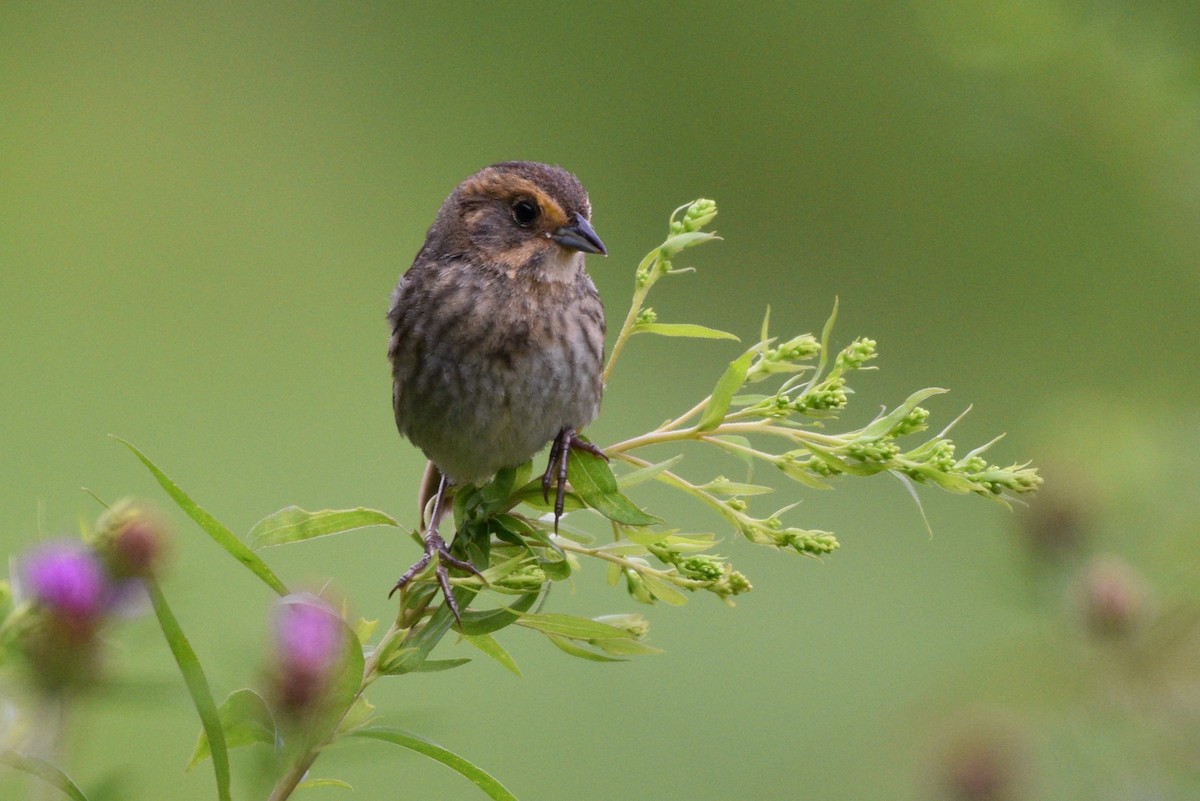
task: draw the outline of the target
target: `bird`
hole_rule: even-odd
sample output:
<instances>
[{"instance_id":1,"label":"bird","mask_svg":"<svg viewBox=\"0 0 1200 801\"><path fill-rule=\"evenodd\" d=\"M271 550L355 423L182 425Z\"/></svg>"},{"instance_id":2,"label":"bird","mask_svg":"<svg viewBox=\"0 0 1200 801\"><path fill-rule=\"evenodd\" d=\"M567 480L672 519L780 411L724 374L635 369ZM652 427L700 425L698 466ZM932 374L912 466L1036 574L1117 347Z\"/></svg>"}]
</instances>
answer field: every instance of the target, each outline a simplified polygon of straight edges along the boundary
<instances>
[{"instance_id":1,"label":"bird","mask_svg":"<svg viewBox=\"0 0 1200 801\"><path fill-rule=\"evenodd\" d=\"M435 575L452 613L461 625L461 613L451 590L447 567L481 575L476 565L452 555L438 528L450 487L486 482L500 469L518 466L551 444L549 459L541 484L545 500L555 485L554 528L562 515L569 458L574 449L608 457L578 433L598 416L602 396L605 322L602 300L585 268L585 254L607 255L607 249L592 226L590 199L579 178L561 167L529 161L512 161L487 166L462 181L442 204L411 267L401 277L393 293L388 319L391 330L388 353L392 368L394 416L398 430L429 459L419 495L424 555L397 580L393 594L437 559Z\"/></svg>"}]
</instances>

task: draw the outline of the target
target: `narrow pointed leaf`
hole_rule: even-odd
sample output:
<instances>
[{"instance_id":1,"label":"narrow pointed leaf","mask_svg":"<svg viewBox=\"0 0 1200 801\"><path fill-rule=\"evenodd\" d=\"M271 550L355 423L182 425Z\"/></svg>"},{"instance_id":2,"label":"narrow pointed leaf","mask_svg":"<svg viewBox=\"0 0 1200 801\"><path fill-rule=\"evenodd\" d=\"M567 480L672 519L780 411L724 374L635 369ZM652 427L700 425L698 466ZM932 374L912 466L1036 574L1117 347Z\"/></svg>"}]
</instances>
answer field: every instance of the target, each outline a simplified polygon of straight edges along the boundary
<instances>
[{"instance_id":1,"label":"narrow pointed leaf","mask_svg":"<svg viewBox=\"0 0 1200 801\"><path fill-rule=\"evenodd\" d=\"M209 745L217 788L217 794L219 801L231 801L229 760L224 732L219 713L202 668L196 655L173 614L157 582L151 578L146 578L144 583L161 628L185 682L201 720Z\"/></svg>"},{"instance_id":2,"label":"narrow pointed leaf","mask_svg":"<svg viewBox=\"0 0 1200 801\"><path fill-rule=\"evenodd\" d=\"M663 653L663 650L632 638L628 639L612 639L598 640L594 643L596 647L611 655L619 656L638 655L649 655Z\"/></svg>"},{"instance_id":3,"label":"narrow pointed leaf","mask_svg":"<svg viewBox=\"0 0 1200 801\"><path fill-rule=\"evenodd\" d=\"M631 334L646 333L669 337L678 337L708 339L726 339L736 341L740 341L737 336L727 332L695 324L682 324L660 323L638 323L631 330Z\"/></svg>"},{"instance_id":4,"label":"narrow pointed leaf","mask_svg":"<svg viewBox=\"0 0 1200 801\"><path fill-rule=\"evenodd\" d=\"M611 520L628 525L644 526L661 522L661 520L643 511L619 491L617 482L608 463L604 459L585 451L576 451L571 456L568 468L568 478L572 486L587 505Z\"/></svg>"},{"instance_id":5,"label":"narrow pointed leaf","mask_svg":"<svg viewBox=\"0 0 1200 801\"><path fill-rule=\"evenodd\" d=\"M497 640L489 634L479 634L475 635L466 635L465 639L471 644L503 666L518 677L522 675L515 661Z\"/></svg>"},{"instance_id":6,"label":"narrow pointed leaf","mask_svg":"<svg viewBox=\"0 0 1200 801\"><path fill-rule=\"evenodd\" d=\"M399 729L388 727L372 727L353 731L351 735L390 743L419 753L441 763L468 779L494 801L517 801L516 797L495 778L463 757L425 738Z\"/></svg>"},{"instance_id":7,"label":"narrow pointed leaf","mask_svg":"<svg viewBox=\"0 0 1200 801\"><path fill-rule=\"evenodd\" d=\"M689 599L676 585L652 573L645 572L641 574L646 587L655 598L671 605L681 606L687 603Z\"/></svg>"},{"instance_id":8,"label":"narrow pointed leaf","mask_svg":"<svg viewBox=\"0 0 1200 801\"><path fill-rule=\"evenodd\" d=\"M420 663L412 672L439 672L452 669L466 664L472 661L470 658L454 658L452 659L426 660Z\"/></svg>"},{"instance_id":9,"label":"narrow pointed leaf","mask_svg":"<svg viewBox=\"0 0 1200 801\"><path fill-rule=\"evenodd\" d=\"M548 640L560 649L566 653L586 660L600 662L620 662L629 660L618 657L611 656L589 649L570 639L555 634L545 633Z\"/></svg>"},{"instance_id":10,"label":"narrow pointed leaf","mask_svg":"<svg viewBox=\"0 0 1200 801\"><path fill-rule=\"evenodd\" d=\"M51 763L43 759L10 750L1 750L0 755L0 763L34 776L59 790L73 801L88 801L87 797L73 781L61 770Z\"/></svg>"},{"instance_id":11,"label":"narrow pointed leaf","mask_svg":"<svg viewBox=\"0 0 1200 801\"><path fill-rule=\"evenodd\" d=\"M716 429L724 419L737 392L744 384L750 366L757 352L756 348L752 348L730 363L716 385L697 427L698 432L706 432Z\"/></svg>"},{"instance_id":12,"label":"narrow pointed leaf","mask_svg":"<svg viewBox=\"0 0 1200 801\"><path fill-rule=\"evenodd\" d=\"M335 779L311 779L300 783L297 787L298 790L321 787L334 787L353 791L353 786L344 781Z\"/></svg>"},{"instance_id":13,"label":"narrow pointed leaf","mask_svg":"<svg viewBox=\"0 0 1200 801\"><path fill-rule=\"evenodd\" d=\"M927 388L913 393L901 404L887 414L876 419L862 430L861 437L880 437L889 433L920 403L930 397L949 391L941 388Z\"/></svg>"},{"instance_id":14,"label":"narrow pointed leaf","mask_svg":"<svg viewBox=\"0 0 1200 801\"><path fill-rule=\"evenodd\" d=\"M672 468L683 458L683 454L678 454L670 459L622 474L615 478L619 489L624 490L654 478L663 472Z\"/></svg>"},{"instance_id":15,"label":"narrow pointed leaf","mask_svg":"<svg viewBox=\"0 0 1200 801\"><path fill-rule=\"evenodd\" d=\"M718 239L717 235L709 232L699 231L683 232L669 236L659 248L663 258L669 259L681 251L685 249L707 241Z\"/></svg>"},{"instance_id":16,"label":"narrow pointed leaf","mask_svg":"<svg viewBox=\"0 0 1200 801\"><path fill-rule=\"evenodd\" d=\"M324 510L310 512L295 506L289 506L261 520L253 527L247 536L248 545L254 549L302 541L368 527L382 525L396 527L400 525L394 518L377 510L361 508L342 510Z\"/></svg>"},{"instance_id":17,"label":"narrow pointed leaf","mask_svg":"<svg viewBox=\"0 0 1200 801\"><path fill-rule=\"evenodd\" d=\"M551 613L524 614L516 624L548 633L576 639L588 640L599 639L618 639L629 638L630 634L626 630L585 618L565 614Z\"/></svg>"},{"instance_id":18,"label":"narrow pointed leaf","mask_svg":"<svg viewBox=\"0 0 1200 801\"><path fill-rule=\"evenodd\" d=\"M465 635L477 635L488 634L503 628L517 621L525 611L532 607L538 597L538 593L529 593L520 597L509 606L496 609L484 610L464 610L461 629Z\"/></svg>"},{"instance_id":19,"label":"narrow pointed leaf","mask_svg":"<svg viewBox=\"0 0 1200 801\"><path fill-rule=\"evenodd\" d=\"M124 440L114 437L119 442L129 448L154 476L160 485L184 512L190 517L216 542L280 595L286 595L288 591L287 587L273 572L266 563L227 528L201 507L152 462L136 447Z\"/></svg>"}]
</instances>

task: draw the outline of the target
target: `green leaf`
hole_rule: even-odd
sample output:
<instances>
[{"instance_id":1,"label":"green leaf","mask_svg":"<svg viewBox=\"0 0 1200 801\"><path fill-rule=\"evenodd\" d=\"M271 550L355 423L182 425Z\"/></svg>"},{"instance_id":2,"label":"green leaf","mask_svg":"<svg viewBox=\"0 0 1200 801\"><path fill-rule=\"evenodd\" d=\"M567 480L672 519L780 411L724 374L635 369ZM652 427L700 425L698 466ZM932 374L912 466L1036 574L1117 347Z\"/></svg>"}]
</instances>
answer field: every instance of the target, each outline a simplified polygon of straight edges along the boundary
<instances>
[{"instance_id":1,"label":"green leaf","mask_svg":"<svg viewBox=\"0 0 1200 801\"><path fill-rule=\"evenodd\" d=\"M554 505L555 491L553 487L547 501L544 497L541 479L537 478L520 487L510 498L513 506L523 503L540 510L552 510ZM571 511L585 508L585 504L576 492L566 491L564 495L564 511ZM571 456L571 463L575 462L575 455Z\"/></svg>"},{"instance_id":2,"label":"green leaf","mask_svg":"<svg viewBox=\"0 0 1200 801\"><path fill-rule=\"evenodd\" d=\"M701 489L714 494L732 496L754 496L774 492L773 488L761 485L729 481L723 477L718 477L699 487Z\"/></svg>"},{"instance_id":3,"label":"green leaf","mask_svg":"<svg viewBox=\"0 0 1200 801\"><path fill-rule=\"evenodd\" d=\"M920 403L930 397L948 392L948 390L940 388L927 388L913 393L904 402L886 415L879 417L873 421L861 431L860 438L876 438L888 434Z\"/></svg>"},{"instance_id":4,"label":"green leaf","mask_svg":"<svg viewBox=\"0 0 1200 801\"><path fill-rule=\"evenodd\" d=\"M324 510L310 512L295 506L289 506L261 520L253 527L246 538L251 548L256 549L263 547L281 545L378 525L401 526L398 522L390 516L377 510L361 508L342 510Z\"/></svg>"},{"instance_id":5,"label":"green leaf","mask_svg":"<svg viewBox=\"0 0 1200 801\"><path fill-rule=\"evenodd\" d=\"M227 528L200 506L168 477L136 447L124 440L114 436L117 441L129 448L154 476L160 485L182 510L207 533L215 541L280 595L288 594L288 588L273 572L264 561L242 542Z\"/></svg>"},{"instance_id":6,"label":"green leaf","mask_svg":"<svg viewBox=\"0 0 1200 801\"><path fill-rule=\"evenodd\" d=\"M395 653L388 654L382 661L378 669L381 675L401 675L416 670L455 622L453 615L447 604L443 603L428 621L415 632L408 635ZM478 592L465 587L454 588L455 598L465 618L471 613L466 607Z\"/></svg>"},{"instance_id":7,"label":"green leaf","mask_svg":"<svg viewBox=\"0 0 1200 801\"><path fill-rule=\"evenodd\" d=\"M672 583L651 572L647 571L640 574L646 587L655 598L671 605L680 606L686 604L689 599L687 595L681 591Z\"/></svg>"},{"instance_id":8,"label":"green leaf","mask_svg":"<svg viewBox=\"0 0 1200 801\"><path fill-rule=\"evenodd\" d=\"M670 459L625 473L616 477L617 487L623 490L652 479L675 466L683 458L683 454L678 454Z\"/></svg>"},{"instance_id":9,"label":"green leaf","mask_svg":"<svg viewBox=\"0 0 1200 801\"><path fill-rule=\"evenodd\" d=\"M726 339L736 341L740 341L736 335L723 331L695 324L682 324L656 323L637 323L631 330L631 334L646 333L669 337L680 337L706 339Z\"/></svg>"},{"instance_id":10,"label":"green leaf","mask_svg":"<svg viewBox=\"0 0 1200 801\"><path fill-rule=\"evenodd\" d=\"M518 677L522 675L512 656L505 650L493 636L486 634L466 635L465 640L493 659Z\"/></svg>"},{"instance_id":11,"label":"green leaf","mask_svg":"<svg viewBox=\"0 0 1200 801\"><path fill-rule=\"evenodd\" d=\"M517 621L525 611L532 607L539 595L538 593L528 593L520 597L509 606L488 610L467 610L463 612L461 631L467 635L479 635L488 634L503 628Z\"/></svg>"},{"instance_id":12,"label":"green leaf","mask_svg":"<svg viewBox=\"0 0 1200 801\"><path fill-rule=\"evenodd\" d=\"M420 663L412 672L439 672L452 669L466 664L470 662L471 658L451 658L453 659L426 660Z\"/></svg>"},{"instance_id":13,"label":"green leaf","mask_svg":"<svg viewBox=\"0 0 1200 801\"><path fill-rule=\"evenodd\" d=\"M571 655L591 661L602 662L622 662L628 660L599 653L561 636L547 633L546 638L561 650Z\"/></svg>"},{"instance_id":14,"label":"green leaf","mask_svg":"<svg viewBox=\"0 0 1200 801\"><path fill-rule=\"evenodd\" d=\"M494 801L517 801L516 797L496 779L485 771L464 758L429 740L414 734L390 727L372 727L355 731L350 735L391 743L419 753L443 764L471 781Z\"/></svg>"},{"instance_id":15,"label":"green leaf","mask_svg":"<svg viewBox=\"0 0 1200 801\"><path fill-rule=\"evenodd\" d=\"M820 352L817 364L810 379L804 386L801 394L809 391L818 381L822 375L828 363L830 350L829 345L830 339L837 320L839 309L839 298L835 297L835 302L830 316L823 327L820 342Z\"/></svg>"},{"instance_id":16,"label":"green leaf","mask_svg":"<svg viewBox=\"0 0 1200 801\"><path fill-rule=\"evenodd\" d=\"M556 613L529 613L521 616L516 624L551 634L582 640L617 639L626 639L631 636L626 630L586 618Z\"/></svg>"},{"instance_id":17,"label":"green leaf","mask_svg":"<svg viewBox=\"0 0 1200 801\"><path fill-rule=\"evenodd\" d=\"M663 653L663 649L652 646L633 638L619 640L615 639L596 640L594 644L606 653L618 656L641 655L649 655Z\"/></svg>"},{"instance_id":18,"label":"green leaf","mask_svg":"<svg viewBox=\"0 0 1200 801\"><path fill-rule=\"evenodd\" d=\"M209 744L217 788L217 795L220 801L231 801L230 786L230 768L226 741L220 716L202 668L196 655L173 614L156 580L146 577L144 583L159 623L184 680L199 715Z\"/></svg>"},{"instance_id":19,"label":"green leaf","mask_svg":"<svg viewBox=\"0 0 1200 801\"><path fill-rule=\"evenodd\" d=\"M660 252L665 259L669 259L684 249L712 240L720 238L712 233L700 231L692 231L690 232L683 232L669 236L660 247Z\"/></svg>"},{"instance_id":20,"label":"green leaf","mask_svg":"<svg viewBox=\"0 0 1200 801\"><path fill-rule=\"evenodd\" d=\"M647 514L619 491L617 482L607 461L596 455L581 450L573 452L568 467L568 478L571 485L587 505L611 520L628 525L651 525L662 521L658 518Z\"/></svg>"},{"instance_id":21,"label":"green leaf","mask_svg":"<svg viewBox=\"0 0 1200 801\"><path fill-rule=\"evenodd\" d=\"M310 779L298 784L296 789L300 790L321 787L335 787L353 791L353 786L344 781L335 779Z\"/></svg>"},{"instance_id":22,"label":"green leaf","mask_svg":"<svg viewBox=\"0 0 1200 801\"><path fill-rule=\"evenodd\" d=\"M337 733L342 734L364 726L373 721L375 708L361 692L338 724Z\"/></svg>"},{"instance_id":23,"label":"green leaf","mask_svg":"<svg viewBox=\"0 0 1200 801\"><path fill-rule=\"evenodd\" d=\"M724 419L729 409L734 396L744 383L750 366L757 353L757 346L747 351L730 363L719 380L696 427L702 433L716 429Z\"/></svg>"},{"instance_id":24,"label":"green leaf","mask_svg":"<svg viewBox=\"0 0 1200 801\"><path fill-rule=\"evenodd\" d=\"M88 801L88 799L75 783L61 770L46 760L36 757L27 755L11 750L0 750L0 763L34 776L59 790L74 801Z\"/></svg>"},{"instance_id":25,"label":"green leaf","mask_svg":"<svg viewBox=\"0 0 1200 801\"><path fill-rule=\"evenodd\" d=\"M225 735L227 748L235 748L257 743L274 744L276 736L275 722L263 698L251 689L241 689L229 695L221 705L218 712L222 729ZM209 742L206 733L202 731L186 770L190 770L210 756Z\"/></svg>"},{"instance_id":26,"label":"green leaf","mask_svg":"<svg viewBox=\"0 0 1200 801\"><path fill-rule=\"evenodd\" d=\"M368 641L378 626L379 620L377 619L370 620L360 617L353 626L354 632L359 641L363 643Z\"/></svg>"}]
</instances>

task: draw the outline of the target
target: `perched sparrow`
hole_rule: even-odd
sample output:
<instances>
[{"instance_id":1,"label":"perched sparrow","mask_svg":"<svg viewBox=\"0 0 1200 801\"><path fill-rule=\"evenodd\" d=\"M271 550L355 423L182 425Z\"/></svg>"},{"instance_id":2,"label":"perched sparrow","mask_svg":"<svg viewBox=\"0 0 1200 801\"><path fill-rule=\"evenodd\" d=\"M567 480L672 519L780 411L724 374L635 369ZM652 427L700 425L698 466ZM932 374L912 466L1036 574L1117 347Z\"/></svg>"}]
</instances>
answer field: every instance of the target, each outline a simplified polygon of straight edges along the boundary
<instances>
[{"instance_id":1,"label":"perched sparrow","mask_svg":"<svg viewBox=\"0 0 1200 801\"><path fill-rule=\"evenodd\" d=\"M569 452L576 447L604 455L575 434L597 416L602 393L604 315L600 298L584 267L584 253L607 254L591 224L588 194L575 176L558 167L530 162L508 162L487 167L463 181L445 200L412 266L398 282L388 317L392 331L389 349L394 381L393 402L397 426L430 460L420 498L422 513L436 483L433 508L424 531L425 555L398 580L393 592L411 580L436 555L438 581L456 618L460 615L449 584L446 565L479 574L474 566L451 555L438 529L448 485L484 482L500 469L521 464L553 440L549 464L542 480L544 495L557 482L555 521L561 516Z\"/></svg>"}]
</instances>

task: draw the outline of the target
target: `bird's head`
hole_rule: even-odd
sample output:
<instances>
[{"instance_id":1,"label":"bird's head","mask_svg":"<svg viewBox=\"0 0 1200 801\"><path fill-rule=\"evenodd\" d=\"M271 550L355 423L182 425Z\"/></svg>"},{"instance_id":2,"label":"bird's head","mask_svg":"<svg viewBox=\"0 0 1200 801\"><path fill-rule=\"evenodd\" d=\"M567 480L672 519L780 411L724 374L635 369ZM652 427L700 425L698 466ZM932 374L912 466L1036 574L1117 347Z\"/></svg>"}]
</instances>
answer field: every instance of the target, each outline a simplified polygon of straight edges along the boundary
<instances>
[{"instance_id":1,"label":"bird's head","mask_svg":"<svg viewBox=\"0 0 1200 801\"><path fill-rule=\"evenodd\" d=\"M487 167L463 181L446 201L431 232L445 235L454 249L471 256L473 261L498 268L513 276L534 273L545 279L568 280L582 267L582 253L606 255L606 248L590 224L591 208L586 190L574 175L559 167L532 162L507 162Z\"/></svg>"}]
</instances>

